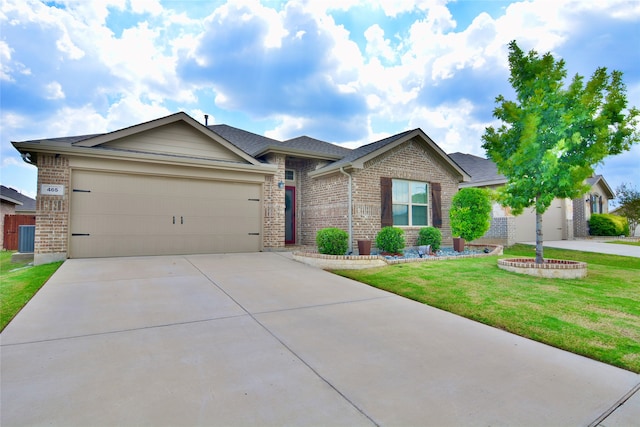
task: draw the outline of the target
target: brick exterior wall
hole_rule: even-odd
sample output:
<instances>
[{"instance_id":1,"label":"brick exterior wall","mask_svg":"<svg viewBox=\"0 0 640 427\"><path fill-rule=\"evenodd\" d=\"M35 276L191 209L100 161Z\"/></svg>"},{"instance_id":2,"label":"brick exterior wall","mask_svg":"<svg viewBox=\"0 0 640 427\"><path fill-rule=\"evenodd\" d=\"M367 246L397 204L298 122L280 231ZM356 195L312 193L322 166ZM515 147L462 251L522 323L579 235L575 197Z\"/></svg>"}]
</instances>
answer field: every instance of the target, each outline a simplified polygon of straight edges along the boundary
<instances>
[{"instance_id":1,"label":"brick exterior wall","mask_svg":"<svg viewBox=\"0 0 640 427\"><path fill-rule=\"evenodd\" d=\"M489 230L480 238L474 241L475 244L496 244L506 246L510 246L516 243L515 234L516 234L515 225L515 218L511 216L499 216L501 217L492 216L491 223Z\"/></svg>"},{"instance_id":2,"label":"brick exterior wall","mask_svg":"<svg viewBox=\"0 0 640 427\"><path fill-rule=\"evenodd\" d=\"M299 185L297 194L298 206L298 237L301 245L315 245L316 234L318 230L329 227L335 227L348 231L348 177L339 172L326 176L315 178L310 178L307 173L314 171L317 167L325 165L327 161L315 160L308 160L299 164Z\"/></svg>"},{"instance_id":3,"label":"brick exterior wall","mask_svg":"<svg viewBox=\"0 0 640 427\"><path fill-rule=\"evenodd\" d=\"M581 197L573 200L573 231L575 237L587 237L589 234L588 224L586 219L586 211L589 206L585 201L585 197Z\"/></svg>"},{"instance_id":4,"label":"brick exterior wall","mask_svg":"<svg viewBox=\"0 0 640 427\"><path fill-rule=\"evenodd\" d=\"M381 200L380 177L384 177L441 184L442 225L441 230L444 245L452 245L452 240L449 217L449 210L453 196L458 190L458 181L447 166L437 160L436 154L430 155L430 147L416 138L394 148L366 163L364 169L353 171L353 214L354 248L358 239L374 239L381 228ZM407 247L416 245L417 237L420 227L402 227L405 231L405 243ZM431 226L432 216L431 201L429 198L428 218Z\"/></svg>"},{"instance_id":5,"label":"brick exterior wall","mask_svg":"<svg viewBox=\"0 0 640 427\"><path fill-rule=\"evenodd\" d=\"M38 173L38 194L36 200L36 222L34 256L34 264L39 264L66 259L68 248L68 233L70 186L70 173L68 157L62 156L39 154L37 159ZM64 185L64 196L44 195L40 194L42 184L53 184Z\"/></svg>"},{"instance_id":6,"label":"brick exterior wall","mask_svg":"<svg viewBox=\"0 0 640 427\"><path fill-rule=\"evenodd\" d=\"M284 182L285 168L285 155L272 153L267 155L264 160L272 164L276 164L278 167L276 175L265 177L264 192L264 201L263 206L264 210L263 231L263 245L265 249L278 248L284 247L285 225L285 188L278 188L278 182Z\"/></svg>"},{"instance_id":7,"label":"brick exterior wall","mask_svg":"<svg viewBox=\"0 0 640 427\"><path fill-rule=\"evenodd\" d=\"M352 179L352 212L353 234L352 247L356 250L358 239L367 239L374 240L381 227L381 200L380 177L385 177L427 182L437 182L441 184L443 225L441 229L444 243L452 244L449 220L449 208L453 195L457 192L458 182L446 166L435 160L435 156L429 155L427 145L417 140L411 140L379 156L365 164L365 168L351 171ZM295 169L297 196L297 244L306 245L315 245L315 237L318 230L328 227L336 227L348 231L348 177L339 171L327 176L312 178L307 175L328 162L317 160L299 160L287 159L287 169ZM419 227L404 227L406 246L415 246ZM431 221L431 206L429 202L429 221Z\"/></svg>"}]
</instances>

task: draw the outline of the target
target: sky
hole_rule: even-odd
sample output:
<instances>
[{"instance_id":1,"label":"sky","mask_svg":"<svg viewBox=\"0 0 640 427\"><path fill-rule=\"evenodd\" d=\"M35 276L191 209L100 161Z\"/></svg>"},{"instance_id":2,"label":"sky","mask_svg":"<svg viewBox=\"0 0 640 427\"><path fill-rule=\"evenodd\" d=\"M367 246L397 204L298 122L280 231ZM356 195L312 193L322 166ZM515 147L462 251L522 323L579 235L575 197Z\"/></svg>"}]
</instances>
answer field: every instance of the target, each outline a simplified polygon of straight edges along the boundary
<instances>
[{"instance_id":1,"label":"sky","mask_svg":"<svg viewBox=\"0 0 640 427\"><path fill-rule=\"evenodd\" d=\"M575 1L561 0L502 1L468 0L267 0L191 1L167 0L0 0L0 183L35 198L37 183L36 167L24 163L10 142L108 132L182 111L202 122L208 113L210 125L222 123L280 140L305 135L353 148L409 129L420 128L447 153L460 152L486 157L481 139L486 127L500 125L492 116L498 94L514 99L509 79L507 43L515 39L523 51L549 52L565 61L569 79L577 73L589 78L598 67L623 71L629 104L640 108L640 0ZM607 159L596 168L613 190L623 182L640 187L640 144L630 151Z\"/></svg>"}]
</instances>

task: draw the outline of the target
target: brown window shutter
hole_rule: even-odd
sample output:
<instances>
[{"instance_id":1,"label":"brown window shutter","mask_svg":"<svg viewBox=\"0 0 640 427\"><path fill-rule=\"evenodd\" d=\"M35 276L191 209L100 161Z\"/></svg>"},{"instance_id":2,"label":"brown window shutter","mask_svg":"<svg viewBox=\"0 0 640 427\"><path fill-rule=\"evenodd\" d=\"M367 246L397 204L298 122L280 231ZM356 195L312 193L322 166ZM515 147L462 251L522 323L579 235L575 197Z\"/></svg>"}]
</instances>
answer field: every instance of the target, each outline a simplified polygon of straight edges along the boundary
<instances>
[{"instance_id":1,"label":"brown window shutter","mask_svg":"<svg viewBox=\"0 0 640 427\"><path fill-rule=\"evenodd\" d=\"M380 178L381 196L381 226L384 227L389 226L393 226L392 199L392 178L382 177Z\"/></svg>"},{"instance_id":2,"label":"brown window shutter","mask_svg":"<svg viewBox=\"0 0 640 427\"><path fill-rule=\"evenodd\" d=\"M442 220L441 197L441 187L440 183L430 183L431 190L432 224L434 227L441 228L442 226Z\"/></svg>"}]
</instances>

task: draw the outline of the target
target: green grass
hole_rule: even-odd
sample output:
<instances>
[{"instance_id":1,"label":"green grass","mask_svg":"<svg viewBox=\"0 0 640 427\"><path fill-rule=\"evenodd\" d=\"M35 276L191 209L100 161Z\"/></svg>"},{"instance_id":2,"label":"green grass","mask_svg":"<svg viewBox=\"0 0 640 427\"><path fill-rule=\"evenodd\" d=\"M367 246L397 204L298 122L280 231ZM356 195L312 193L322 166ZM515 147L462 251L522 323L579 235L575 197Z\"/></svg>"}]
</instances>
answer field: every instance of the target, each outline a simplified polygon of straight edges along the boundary
<instances>
[{"instance_id":1,"label":"green grass","mask_svg":"<svg viewBox=\"0 0 640 427\"><path fill-rule=\"evenodd\" d=\"M12 252L6 251L0 252L0 332L4 329L15 316L60 266L63 262L59 262L37 266L29 266L27 261L11 263L11 256Z\"/></svg>"},{"instance_id":2,"label":"green grass","mask_svg":"<svg viewBox=\"0 0 640 427\"><path fill-rule=\"evenodd\" d=\"M588 263L588 276L583 279L546 279L506 272L497 267L497 257L475 258L434 262L402 264L374 269L340 271L336 273L504 330L635 372L640 373L640 258L607 255L549 248L544 248L545 258L552 258L584 261ZM505 256L535 256L535 249L524 244L505 249Z\"/></svg>"},{"instance_id":3,"label":"green grass","mask_svg":"<svg viewBox=\"0 0 640 427\"><path fill-rule=\"evenodd\" d=\"M640 241L629 241L618 240L614 241L608 241L604 243L618 244L636 246L640 246Z\"/></svg>"}]
</instances>

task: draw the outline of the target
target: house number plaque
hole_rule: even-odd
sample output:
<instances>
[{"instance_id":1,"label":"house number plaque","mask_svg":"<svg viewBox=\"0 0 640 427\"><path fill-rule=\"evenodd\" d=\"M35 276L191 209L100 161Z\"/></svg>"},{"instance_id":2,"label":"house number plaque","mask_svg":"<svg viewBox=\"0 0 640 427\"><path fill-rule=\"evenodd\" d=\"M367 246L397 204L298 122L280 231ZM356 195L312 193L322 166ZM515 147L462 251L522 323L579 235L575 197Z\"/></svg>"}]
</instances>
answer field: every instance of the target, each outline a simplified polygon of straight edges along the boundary
<instances>
[{"instance_id":1,"label":"house number plaque","mask_svg":"<svg viewBox=\"0 0 640 427\"><path fill-rule=\"evenodd\" d=\"M64 185L44 184L41 185L41 190L40 194L43 195L56 195L60 196L64 195Z\"/></svg>"}]
</instances>

